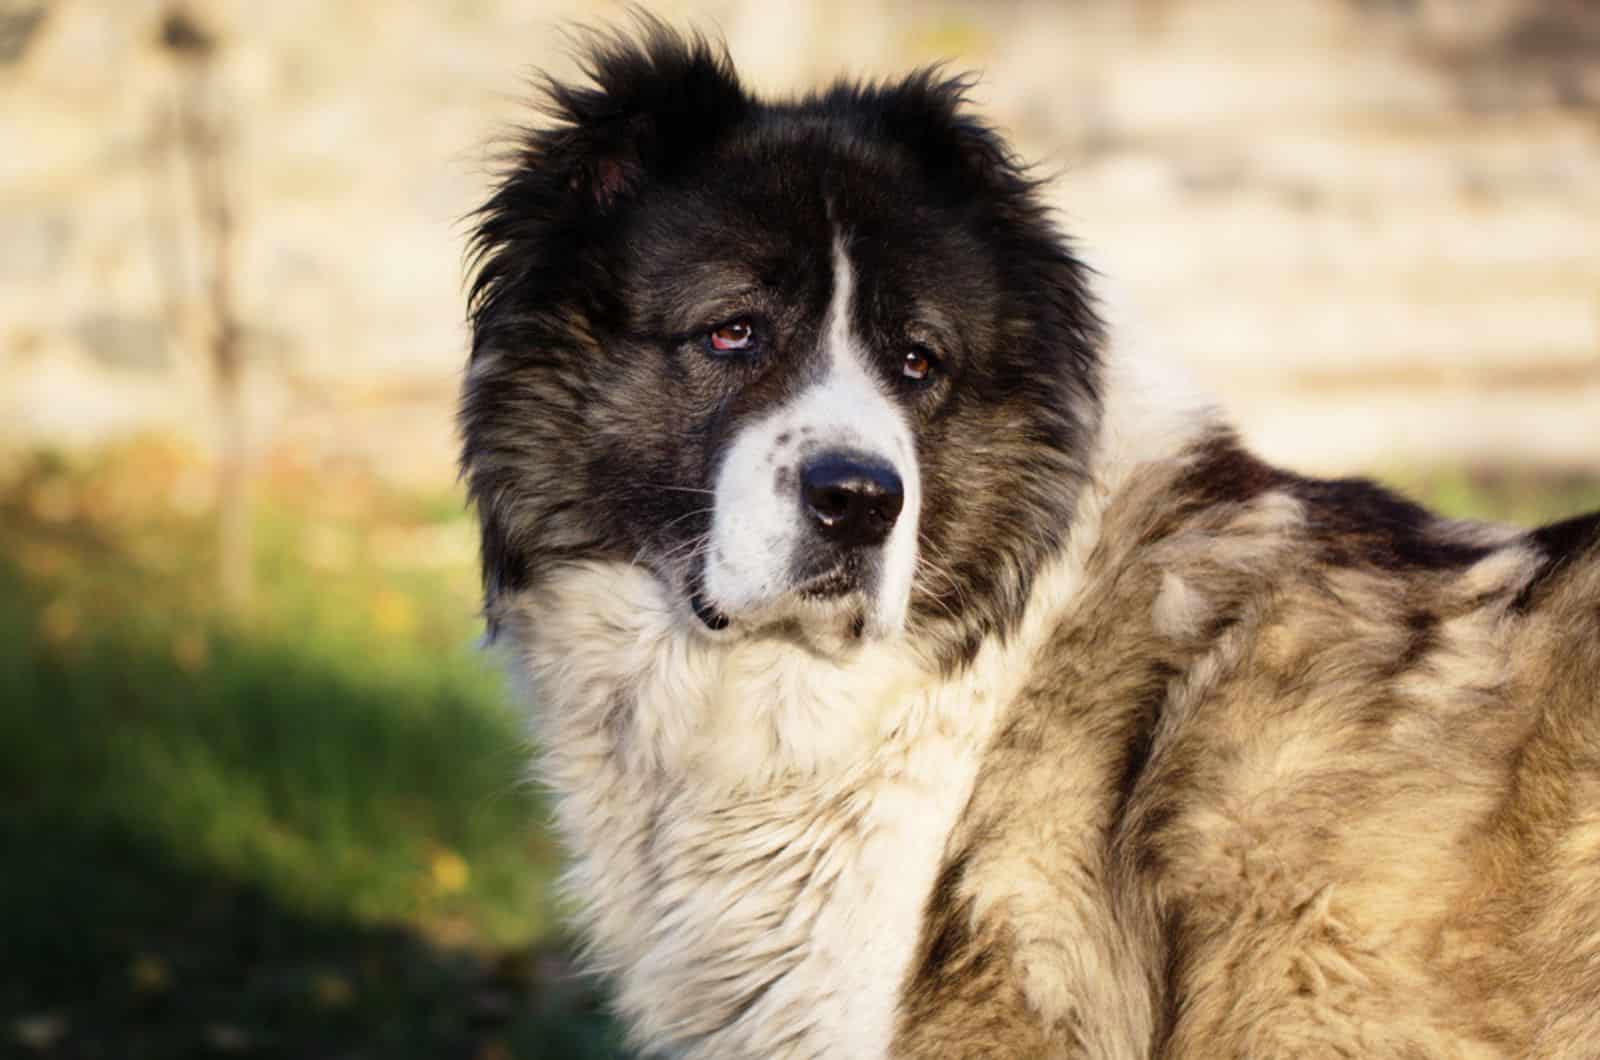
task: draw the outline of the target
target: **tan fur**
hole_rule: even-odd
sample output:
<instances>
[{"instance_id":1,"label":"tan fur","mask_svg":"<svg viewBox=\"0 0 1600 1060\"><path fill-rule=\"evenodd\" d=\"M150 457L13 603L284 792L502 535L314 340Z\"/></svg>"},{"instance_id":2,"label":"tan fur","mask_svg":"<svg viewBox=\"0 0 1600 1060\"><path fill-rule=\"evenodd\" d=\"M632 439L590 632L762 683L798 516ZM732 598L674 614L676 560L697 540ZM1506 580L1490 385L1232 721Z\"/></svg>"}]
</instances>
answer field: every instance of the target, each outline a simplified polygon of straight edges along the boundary
<instances>
[{"instance_id":1,"label":"tan fur","mask_svg":"<svg viewBox=\"0 0 1600 1060\"><path fill-rule=\"evenodd\" d=\"M1554 559L1525 537L1434 522L1417 531L1425 540L1476 542L1484 551L1471 559L1386 566L1363 558L1360 531L1328 527L1326 505L1306 506L1293 483L1216 440L1144 467L1109 505L1077 599L1065 610L1033 678L1001 719L966 812L953 833L905 996L896 1057L1575 1057L1600 1055L1600 567L1594 544L1541 587Z\"/></svg>"}]
</instances>

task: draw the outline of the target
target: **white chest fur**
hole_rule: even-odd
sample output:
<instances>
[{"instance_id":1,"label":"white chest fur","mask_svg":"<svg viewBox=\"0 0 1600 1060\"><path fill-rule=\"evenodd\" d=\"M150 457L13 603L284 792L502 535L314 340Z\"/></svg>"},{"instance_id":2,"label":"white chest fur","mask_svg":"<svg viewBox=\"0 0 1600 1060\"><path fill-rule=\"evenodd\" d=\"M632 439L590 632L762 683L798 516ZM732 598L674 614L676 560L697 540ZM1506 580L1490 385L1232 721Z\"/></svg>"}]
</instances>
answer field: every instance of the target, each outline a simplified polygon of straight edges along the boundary
<instances>
[{"instance_id":1,"label":"white chest fur","mask_svg":"<svg viewBox=\"0 0 1600 1060\"><path fill-rule=\"evenodd\" d=\"M613 975L619 1006L643 1042L693 1057L885 1056L892 1035L895 1006L947 836L970 793L977 765L1015 667L995 650L955 681L941 681L898 648L868 646L841 663L774 639L715 645L682 626L653 579L634 568L597 565L572 569L523 602L514 623L542 750L541 773L554 795L556 817L575 859L566 886L580 906L597 968Z\"/></svg>"}]
</instances>

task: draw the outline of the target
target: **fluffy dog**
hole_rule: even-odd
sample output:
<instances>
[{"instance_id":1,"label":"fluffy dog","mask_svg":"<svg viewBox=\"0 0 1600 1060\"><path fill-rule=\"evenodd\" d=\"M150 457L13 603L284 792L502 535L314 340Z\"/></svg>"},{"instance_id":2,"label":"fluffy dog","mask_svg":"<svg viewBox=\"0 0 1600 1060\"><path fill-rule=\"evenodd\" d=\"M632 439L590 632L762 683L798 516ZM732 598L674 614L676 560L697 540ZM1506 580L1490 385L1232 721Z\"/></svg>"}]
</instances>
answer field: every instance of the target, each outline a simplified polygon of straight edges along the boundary
<instances>
[{"instance_id":1,"label":"fluffy dog","mask_svg":"<svg viewBox=\"0 0 1600 1060\"><path fill-rule=\"evenodd\" d=\"M1080 263L1003 141L963 106L964 81L925 71L890 84L843 83L792 102L753 99L718 48L647 22L637 36L594 40L584 83L547 83L546 110L477 218L472 351L461 404L464 473L480 517L488 622L523 678L594 967L613 976L618 1006L641 1048L678 1057L1571 1057L1600 1051L1600 516L1526 532L1443 520L1362 480L1315 481L1260 463L1203 402L1187 400L1104 332Z\"/></svg>"}]
</instances>

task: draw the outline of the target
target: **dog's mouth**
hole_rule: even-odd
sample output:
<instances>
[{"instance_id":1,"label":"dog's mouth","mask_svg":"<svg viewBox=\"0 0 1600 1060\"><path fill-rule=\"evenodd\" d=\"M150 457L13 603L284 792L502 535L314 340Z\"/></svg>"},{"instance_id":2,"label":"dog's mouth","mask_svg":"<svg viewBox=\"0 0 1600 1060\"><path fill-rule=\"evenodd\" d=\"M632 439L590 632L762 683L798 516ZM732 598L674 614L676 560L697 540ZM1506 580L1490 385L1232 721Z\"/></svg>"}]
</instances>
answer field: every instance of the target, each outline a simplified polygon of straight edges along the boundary
<instances>
[{"instance_id":1,"label":"dog's mouth","mask_svg":"<svg viewBox=\"0 0 1600 1060\"><path fill-rule=\"evenodd\" d=\"M791 590L800 598L812 600L829 600L844 596L861 588L862 579L856 564L846 560L820 573L804 579Z\"/></svg>"},{"instance_id":2,"label":"dog's mouth","mask_svg":"<svg viewBox=\"0 0 1600 1060\"><path fill-rule=\"evenodd\" d=\"M705 600L701 592L697 589L690 593L689 602L694 614L708 629L719 632L727 629L731 621L728 616Z\"/></svg>"},{"instance_id":3,"label":"dog's mouth","mask_svg":"<svg viewBox=\"0 0 1600 1060\"><path fill-rule=\"evenodd\" d=\"M760 609L761 614L778 621L804 620L801 613L811 612L817 617L822 610L833 611L836 605L848 604L851 597L859 597L863 590L863 577L858 565L847 560L836 564L821 572L804 577L787 589L782 596L799 606L801 614L779 601ZM704 588L703 574L697 572L689 577L686 592L688 606L693 615L706 630L716 633L726 632L734 623L734 617L709 599ZM852 624L859 628L863 622L861 606L855 606L850 609L853 615ZM759 626L761 615L745 616Z\"/></svg>"},{"instance_id":4,"label":"dog's mouth","mask_svg":"<svg viewBox=\"0 0 1600 1060\"><path fill-rule=\"evenodd\" d=\"M684 587L690 610L698 621L708 630L714 632L722 632L728 629L732 622L731 616L707 599L704 580L705 574L703 566L696 564L691 567L684 581Z\"/></svg>"}]
</instances>

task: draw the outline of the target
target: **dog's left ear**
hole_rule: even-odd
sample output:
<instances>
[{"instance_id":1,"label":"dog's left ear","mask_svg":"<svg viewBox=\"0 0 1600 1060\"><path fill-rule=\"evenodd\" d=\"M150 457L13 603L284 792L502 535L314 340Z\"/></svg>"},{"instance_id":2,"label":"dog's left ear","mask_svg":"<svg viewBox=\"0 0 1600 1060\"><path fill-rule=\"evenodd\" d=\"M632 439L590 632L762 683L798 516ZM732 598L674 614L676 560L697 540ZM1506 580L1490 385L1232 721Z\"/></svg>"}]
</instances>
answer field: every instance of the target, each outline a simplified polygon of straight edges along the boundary
<instances>
[{"instance_id":1,"label":"dog's left ear","mask_svg":"<svg viewBox=\"0 0 1600 1060\"><path fill-rule=\"evenodd\" d=\"M743 113L747 103L727 52L699 35L683 36L648 15L639 14L638 39L617 33L592 35L582 62L590 83L574 85L551 81L545 85L546 110L559 124L544 134L539 163L558 169L578 208L606 212L638 187L647 174L663 175L679 162L702 150Z\"/></svg>"}]
</instances>

